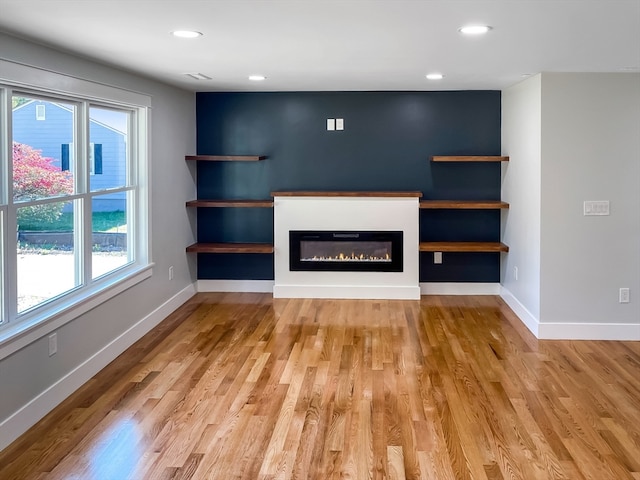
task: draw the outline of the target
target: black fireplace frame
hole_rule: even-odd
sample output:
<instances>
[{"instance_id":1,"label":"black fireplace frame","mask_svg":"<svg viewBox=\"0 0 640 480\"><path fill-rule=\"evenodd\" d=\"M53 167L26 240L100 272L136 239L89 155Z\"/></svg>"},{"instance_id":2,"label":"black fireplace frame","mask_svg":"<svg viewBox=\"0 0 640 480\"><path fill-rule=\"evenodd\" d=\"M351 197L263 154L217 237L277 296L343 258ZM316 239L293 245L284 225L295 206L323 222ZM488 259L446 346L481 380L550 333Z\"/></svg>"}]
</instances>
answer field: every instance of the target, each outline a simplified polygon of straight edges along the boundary
<instances>
[{"instance_id":1,"label":"black fireplace frame","mask_svg":"<svg viewBox=\"0 0 640 480\"><path fill-rule=\"evenodd\" d=\"M290 271L324 271L347 272L403 272L403 231L339 231L331 230L309 231L291 230L289 234L289 241ZM301 256L301 244L303 240L324 241L365 241L369 242L378 241L391 242L391 262L385 262L367 261L363 262L351 261L340 262L332 261L302 261Z\"/></svg>"}]
</instances>

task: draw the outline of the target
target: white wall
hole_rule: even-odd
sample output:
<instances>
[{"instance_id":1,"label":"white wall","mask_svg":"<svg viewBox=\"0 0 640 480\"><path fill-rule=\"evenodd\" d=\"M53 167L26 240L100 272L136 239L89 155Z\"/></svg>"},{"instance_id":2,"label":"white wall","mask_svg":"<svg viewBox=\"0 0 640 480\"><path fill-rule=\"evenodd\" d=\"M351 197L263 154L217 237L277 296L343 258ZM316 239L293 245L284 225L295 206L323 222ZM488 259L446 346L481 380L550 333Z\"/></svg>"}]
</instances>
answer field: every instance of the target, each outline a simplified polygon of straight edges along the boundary
<instances>
[{"instance_id":1,"label":"white wall","mask_svg":"<svg viewBox=\"0 0 640 480\"><path fill-rule=\"evenodd\" d=\"M195 152L195 94L185 91L86 60L68 55L0 33L0 58L147 94L152 97L151 120L151 219L152 259L155 263L152 276L57 330L58 354L48 358L47 338L41 338L0 361L0 450L60 401L185 300L194 292L195 270L194 260L185 254L185 246L194 242L193 218L186 214L184 201L195 198L194 178L183 156ZM174 265L175 274L173 282L168 280L169 265Z\"/></svg>"},{"instance_id":2,"label":"white wall","mask_svg":"<svg viewBox=\"0 0 640 480\"><path fill-rule=\"evenodd\" d=\"M537 75L503 91L502 96L502 154L510 156L510 161L502 165L502 200L510 203L510 208L502 213L502 241L509 246L509 253L502 257L501 282L505 291L505 299L532 331L537 334L537 326L540 316L540 243L541 231L541 75ZM517 281L514 271L517 267Z\"/></svg>"},{"instance_id":3,"label":"white wall","mask_svg":"<svg viewBox=\"0 0 640 480\"><path fill-rule=\"evenodd\" d=\"M611 339L640 339L640 74L544 73L503 91L503 153L511 156L511 161L503 171L503 199L512 205L503 218L503 240L511 247L503 267L503 297L538 338ZM610 216L583 216L584 200L610 200ZM628 304L619 304L618 297L620 287L630 287L632 301ZM513 276L513 266L518 266L518 281Z\"/></svg>"},{"instance_id":4,"label":"white wall","mask_svg":"<svg viewBox=\"0 0 640 480\"><path fill-rule=\"evenodd\" d=\"M605 338L617 331L640 336L640 73L599 74L547 73L542 76L542 181L541 304L541 331L545 337L565 336L564 332L583 332ZM583 216L584 200L610 200L610 216ZM631 304L619 304L618 299L619 287L630 287Z\"/></svg>"}]
</instances>

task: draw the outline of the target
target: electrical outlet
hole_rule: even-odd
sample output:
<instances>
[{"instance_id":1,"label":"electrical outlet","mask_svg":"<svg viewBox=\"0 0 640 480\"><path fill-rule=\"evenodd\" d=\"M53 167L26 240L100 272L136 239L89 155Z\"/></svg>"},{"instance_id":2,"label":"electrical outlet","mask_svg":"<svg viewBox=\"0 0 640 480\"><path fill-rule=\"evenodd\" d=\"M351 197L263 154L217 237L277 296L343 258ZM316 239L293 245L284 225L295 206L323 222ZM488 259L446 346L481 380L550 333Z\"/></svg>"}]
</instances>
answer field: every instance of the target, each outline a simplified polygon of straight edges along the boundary
<instances>
[{"instance_id":1,"label":"electrical outlet","mask_svg":"<svg viewBox=\"0 0 640 480\"><path fill-rule=\"evenodd\" d=\"M443 262L443 257L442 252L434 252L433 256L433 260L434 264L442 264Z\"/></svg>"},{"instance_id":2,"label":"electrical outlet","mask_svg":"<svg viewBox=\"0 0 640 480\"><path fill-rule=\"evenodd\" d=\"M327 121L327 130L330 131L334 131L336 126L335 119L333 118L328 118Z\"/></svg>"},{"instance_id":3,"label":"electrical outlet","mask_svg":"<svg viewBox=\"0 0 640 480\"><path fill-rule=\"evenodd\" d=\"M518 268L519 267L515 266L513 268L513 278L516 282L518 279Z\"/></svg>"},{"instance_id":4,"label":"electrical outlet","mask_svg":"<svg viewBox=\"0 0 640 480\"><path fill-rule=\"evenodd\" d=\"M48 340L49 356L52 356L57 353L57 333L51 333L53 334L49 335Z\"/></svg>"},{"instance_id":5,"label":"electrical outlet","mask_svg":"<svg viewBox=\"0 0 640 480\"><path fill-rule=\"evenodd\" d=\"M619 291L619 303L629 303L630 301L630 292L629 288L620 288Z\"/></svg>"},{"instance_id":6,"label":"electrical outlet","mask_svg":"<svg viewBox=\"0 0 640 480\"><path fill-rule=\"evenodd\" d=\"M335 126L336 130L340 131L344 130L344 119L342 118L337 118L336 121Z\"/></svg>"},{"instance_id":7,"label":"electrical outlet","mask_svg":"<svg viewBox=\"0 0 640 480\"><path fill-rule=\"evenodd\" d=\"M174 267L172 266L170 266L168 272L169 276L169 280L173 280L174 278Z\"/></svg>"}]
</instances>

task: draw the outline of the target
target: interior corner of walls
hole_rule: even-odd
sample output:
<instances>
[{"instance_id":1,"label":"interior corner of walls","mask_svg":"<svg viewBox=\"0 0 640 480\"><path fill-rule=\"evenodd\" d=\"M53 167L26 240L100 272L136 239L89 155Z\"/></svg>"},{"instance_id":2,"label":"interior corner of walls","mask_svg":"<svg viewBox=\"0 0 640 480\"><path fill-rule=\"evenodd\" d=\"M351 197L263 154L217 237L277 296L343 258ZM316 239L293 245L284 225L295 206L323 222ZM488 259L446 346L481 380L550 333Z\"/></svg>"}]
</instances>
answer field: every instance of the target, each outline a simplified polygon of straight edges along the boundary
<instances>
[{"instance_id":1,"label":"interior corner of walls","mask_svg":"<svg viewBox=\"0 0 640 480\"><path fill-rule=\"evenodd\" d=\"M502 286L500 296L520 320L536 338L539 338L540 328L540 321L506 288Z\"/></svg>"},{"instance_id":2,"label":"interior corner of walls","mask_svg":"<svg viewBox=\"0 0 640 480\"><path fill-rule=\"evenodd\" d=\"M503 287L501 293L502 298L516 315L538 340L588 340L611 341L640 341L640 323L580 323L558 322L543 322L538 319L507 289Z\"/></svg>"}]
</instances>

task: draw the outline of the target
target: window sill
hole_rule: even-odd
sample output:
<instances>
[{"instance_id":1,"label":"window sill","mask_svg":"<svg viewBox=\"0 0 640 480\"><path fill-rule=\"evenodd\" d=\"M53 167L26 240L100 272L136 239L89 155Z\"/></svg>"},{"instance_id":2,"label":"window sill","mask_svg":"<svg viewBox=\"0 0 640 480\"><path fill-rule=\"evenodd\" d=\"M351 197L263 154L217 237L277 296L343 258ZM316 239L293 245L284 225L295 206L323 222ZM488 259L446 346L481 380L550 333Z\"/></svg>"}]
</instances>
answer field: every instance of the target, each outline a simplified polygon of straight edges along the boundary
<instances>
[{"instance_id":1,"label":"window sill","mask_svg":"<svg viewBox=\"0 0 640 480\"><path fill-rule=\"evenodd\" d=\"M72 303L48 307L44 307L39 314L27 319L10 324L0 328L0 360L5 358L41 338L56 330L90 310L111 299L126 290L152 276L154 264L149 264L144 266L125 270L121 275L114 278L109 282L98 286L94 289L88 291L80 298L76 297L71 299Z\"/></svg>"}]
</instances>

